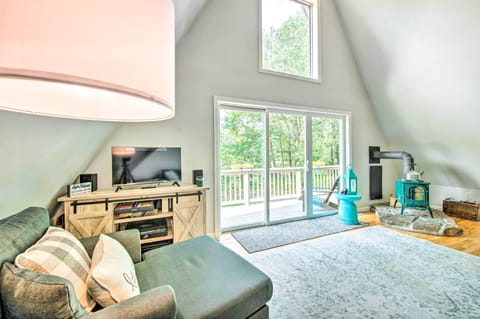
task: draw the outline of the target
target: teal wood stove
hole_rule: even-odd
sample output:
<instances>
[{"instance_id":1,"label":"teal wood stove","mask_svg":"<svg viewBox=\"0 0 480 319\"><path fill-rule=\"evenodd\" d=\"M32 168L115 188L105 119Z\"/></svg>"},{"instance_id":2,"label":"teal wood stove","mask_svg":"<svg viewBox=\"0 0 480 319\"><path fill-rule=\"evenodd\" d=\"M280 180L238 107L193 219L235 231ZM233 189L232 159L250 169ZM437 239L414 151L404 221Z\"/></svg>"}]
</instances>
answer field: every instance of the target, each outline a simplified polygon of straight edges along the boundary
<instances>
[{"instance_id":1,"label":"teal wood stove","mask_svg":"<svg viewBox=\"0 0 480 319\"><path fill-rule=\"evenodd\" d=\"M417 209L426 209L430 212L430 216L433 218L432 210L429 204L429 187L430 183L418 180L412 180L400 179L396 181L396 193L394 206L395 208L397 203L401 203L401 216L404 212L404 209L409 207Z\"/></svg>"}]
</instances>

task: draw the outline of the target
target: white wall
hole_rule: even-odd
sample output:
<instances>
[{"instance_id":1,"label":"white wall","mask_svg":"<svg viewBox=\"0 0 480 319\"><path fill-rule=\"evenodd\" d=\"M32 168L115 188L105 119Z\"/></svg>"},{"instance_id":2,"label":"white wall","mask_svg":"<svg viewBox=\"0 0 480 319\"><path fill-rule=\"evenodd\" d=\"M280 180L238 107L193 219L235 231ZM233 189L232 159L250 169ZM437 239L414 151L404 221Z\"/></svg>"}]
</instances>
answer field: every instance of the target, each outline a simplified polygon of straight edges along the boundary
<instances>
[{"instance_id":1,"label":"white wall","mask_svg":"<svg viewBox=\"0 0 480 319\"><path fill-rule=\"evenodd\" d=\"M430 190L430 200L433 207L441 208L444 199L448 198L457 200L468 201L478 200L480 197L480 189L472 189L457 187L446 186L436 185L431 185Z\"/></svg>"},{"instance_id":2,"label":"white wall","mask_svg":"<svg viewBox=\"0 0 480 319\"><path fill-rule=\"evenodd\" d=\"M421 0L409 1L387 0L335 0L352 46L352 50L386 139L394 150L405 150L413 155L419 169L425 171L424 178L432 183L431 197L433 205L440 206L443 198L451 196L463 200L468 192L473 192L473 199L480 200L480 154L478 147L480 108L480 62L480 0Z\"/></svg>"},{"instance_id":3,"label":"white wall","mask_svg":"<svg viewBox=\"0 0 480 319\"><path fill-rule=\"evenodd\" d=\"M195 20L199 12L201 11L208 0L173 0L175 11L175 39L177 44L188 31L192 24Z\"/></svg>"},{"instance_id":4,"label":"white wall","mask_svg":"<svg viewBox=\"0 0 480 319\"><path fill-rule=\"evenodd\" d=\"M368 166L368 145L381 145L385 144L358 74L334 7L330 0L323 0L322 27L323 67L322 84L273 76L258 72L258 0L210 0L187 34L177 46L176 57L176 119L158 123L123 125L104 146L99 155L88 169L99 173L100 185L106 187L111 186L110 145L162 146L182 146L182 164L185 182L191 182L191 169L201 168L205 170L205 185L214 186L214 151L213 96L218 95L307 106L351 111L353 115L353 161L359 180L359 191L365 198L359 205L365 207L368 203ZM387 162L385 170L385 200L393 190L396 171L390 170ZM214 222L213 188L208 197L207 215L208 232L213 232Z\"/></svg>"},{"instance_id":5,"label":"white wall","mask_svg":"<svg viewBox=\"0 0 480 319\"><path fill-rule=\"evenodd\" d=\"M60 119L22 114L4 111L0 111L0 218L8 216L30 206L39 206L47 208L52 211L56 204L56 199L58 195L66 193L66 185L74 182L80 172L84 172L89 163L104 143L106 138L114 131L117 124Z\"/></svg>"}]
</instances>

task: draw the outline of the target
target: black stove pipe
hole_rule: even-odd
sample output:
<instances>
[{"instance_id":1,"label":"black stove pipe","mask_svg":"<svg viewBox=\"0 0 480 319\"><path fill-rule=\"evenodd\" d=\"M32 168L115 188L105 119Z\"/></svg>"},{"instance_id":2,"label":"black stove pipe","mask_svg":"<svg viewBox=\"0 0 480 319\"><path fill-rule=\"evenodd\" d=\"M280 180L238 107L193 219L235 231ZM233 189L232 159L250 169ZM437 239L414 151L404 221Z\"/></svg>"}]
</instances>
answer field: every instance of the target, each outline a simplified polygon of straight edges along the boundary
<instances>
[{"instance_id":1,"label":"black stove pipe","mask_svg":"<svg viewBox=\"0 0 480 319\"><path fill-rule=\"evenodd\" d=\"M408 172L414 170L414 159L412 155L406 152L402 151L393 151L381 152L377 151L373 153L373 157L377 159L402 159L403 161L403 177L406 178Z\"/></svg>"}]
</instances>

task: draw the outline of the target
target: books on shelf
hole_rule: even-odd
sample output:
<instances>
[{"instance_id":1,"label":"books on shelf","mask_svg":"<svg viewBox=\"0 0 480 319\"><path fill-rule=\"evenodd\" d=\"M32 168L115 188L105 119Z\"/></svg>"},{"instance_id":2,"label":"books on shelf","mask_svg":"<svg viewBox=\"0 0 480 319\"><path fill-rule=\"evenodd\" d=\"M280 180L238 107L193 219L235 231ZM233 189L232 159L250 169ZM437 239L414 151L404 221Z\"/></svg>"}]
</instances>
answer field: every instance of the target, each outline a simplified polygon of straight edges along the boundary
<instances>
[{"instance_id":1,"label":"books on shelf","mask_svg":"<svg viewBox=\"0 0 480 319\"><path fill-rule=\"evenodd\" d=\"M148 201L144 202L137 202L135 207L145 209L152 210L154 209L154 205L153 201Z\"/></svg>"},{"instance_id":2,"label":"books on shelf","mask_svg":"<svg viewBox=\"0 0 480 319\"><path fill-rule=\"evenodd\" d=\"M139 217L144 215L139 213L144 213L155 209L155 206L153 201L143 201L141 202L125 202L119 203L115 206L114 213L116 215L118 215L126 213L130 213L136 215L134 216L128 216L131 217ZM134 214L137 213L139 214Z\"/></svg>"},{"instance_id":3,"label":"books on shelf","mask_svg":"<svg viewBox=\"0 0 480 319\"><path fill-rule=\"evenodd\" d=\"M120 203L115 206L114 212L115 214L119 214L131 211L131 209L133 209L135 205L135 203L133 202L127 202L123 203Z\"/></svg>"},{"instance_id":4,"label":"books on shelf","mask_svg":"<svg viewBox=\"0 0 480 319\"><path fill-rule=\"evenodd\" d=\"M122 218L128 218L132 217L132 213L130 212L123 212L125 213L121 213L115 214L115 218L119 219Z\"/></svg>"}]
</instances>

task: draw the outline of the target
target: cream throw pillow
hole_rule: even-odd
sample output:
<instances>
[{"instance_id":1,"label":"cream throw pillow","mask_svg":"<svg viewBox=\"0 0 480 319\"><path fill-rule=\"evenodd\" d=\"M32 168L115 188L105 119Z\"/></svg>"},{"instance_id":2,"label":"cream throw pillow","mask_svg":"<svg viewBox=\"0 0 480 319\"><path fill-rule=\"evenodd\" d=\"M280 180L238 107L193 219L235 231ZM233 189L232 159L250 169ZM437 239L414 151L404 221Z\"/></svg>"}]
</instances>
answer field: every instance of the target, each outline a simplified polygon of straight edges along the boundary
<instances>
[{"instance_id":1,"label":"cream throw pillow","mask_svg":"<svg viewBox=\"0 0 480 319\"><path fill-rule=\"evenodd\" d=\"M82 244L70 233L61 228L53 227L49 227L44 235L32 246L23 253L18 255L15 260L15 265L20 268L27 269L40 274L46 274L58 276L69 280L72 284L79 302L89 313L95 305L95 301L88 295L86 281L89 273L91 260Z\"/></svg>"},{"instance_id":2,"label":"cream throw pillow","mask_svg":"<svg viewBox=\"0 0 480 319\"><path fill-rule=\"evenodd\" d=\"M135 271L134 265L130 256L126 250L119 242L112 238L102 234L99 238L94 250L92 257L92 266L87 281L88 292L99 304L105 307L127 299L140 294Z\"/></svg>"}]
</instances>

